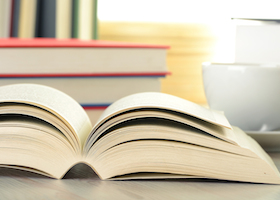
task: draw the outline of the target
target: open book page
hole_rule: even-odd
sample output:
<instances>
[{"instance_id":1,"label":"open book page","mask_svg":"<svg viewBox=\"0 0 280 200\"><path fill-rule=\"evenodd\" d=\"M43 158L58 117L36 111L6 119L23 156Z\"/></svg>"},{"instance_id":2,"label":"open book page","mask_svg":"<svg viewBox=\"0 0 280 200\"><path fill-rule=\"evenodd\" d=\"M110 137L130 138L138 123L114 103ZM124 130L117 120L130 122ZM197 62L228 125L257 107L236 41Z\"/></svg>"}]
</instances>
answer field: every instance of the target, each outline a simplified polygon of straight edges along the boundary
<instances>
[{"instance_id":1,"label":"open book page","mask_svg":"<svg viewBox=\"0 0 280 200\"><path fill-rule=\"evenodd\" d=\"M149 114L143 117L155 117L164 118L177 121L182 122L181 120L173 119L179 117L179 115L184 115L183 119L188 117L186 116L192 116L192 119L196 122L191 122L185 119L183 123L190 124L188 125L196 124L195 127L199 128L204 127L208 130L203 129L204 131L211 130L210 134L214 134L215 136L225 140L232 143L236 143L234 134L231 130L231 126L223 114L203 107L191 102L181 98L166 94L162 93L151 92L141 93L131 95L123 98L115 102L105 110L95 125L93 130L86 143L86 152L88 149L89 145L93 144L99 136L105 129L114 125L114 121L116 121L115 124L120 123L125 120L136 118L142 118L136 115L141 112L138 110L153 109L156 111L156 117ZM225 131L214 131L216 130L212 127L215 126L220 130L221 128ZM167 116L169 111L173 111L174 115L172 116ZM126 111L133 111L127 114ZM143 116L143 113L139 115ZM131 116L125 116L127 115L133 115ZM208 122L209 126L206 126ZM122 114L118 116L121 112ZM164 114L166 116L161 116ZM106 120L111 119L108 121Z\"/></svg>"},{"instance_id":2,"label":"open book page","mask_svg":"<svg viewBox=\"0 0 280 200\"><path fill-rule=\"evenodd\" d=\"M14 84L16 85L11 85L0 87L0 94L1 98L0 102L13 102L30 104L36 106L40 107L54 114L63 120L73 132L82 148L82 146L88 135L92 127L89 119L87 115L81 106L77 102L67 95L55 89L46 86L31 84Z\"/></svg>"},{"instance_id":3,"label":"open book page","mask_svg":"<svg viewBox=\"0 0 280 200\"><path fill-rule=\"evenodd\" d=\"M221 151L196 145L167 140L135 140L130 142L126 142L115 146L102 153L102 155L98 156L93 164L93 168L97 171L101 179L109 179L118 176L141 172L164 173L190 175L226 180L230 180L252 182L280 184L280 180L279 173L274 170L271 166L261 159L257 157L249 157Z\"/></svg>"},{"instance_id":4,"label":"open book page","mask_svg":"<svg viewBox=\"0 0 280 200\"><path fill-rule=\"evenodd\" d=\"M109 149L125 143L134 141L143 140L155 140L172 141L176 141L180 143L185 143L197 145L209 149L215 149L221 151L244 156L251 157L256 157L256 155L251 151L249 149L241 148L237 145L226 142L205 132L191 126L187 126L181 123L161 118L142 118L135 120L129 120L119 125L115 126L115 128L99 139L94 145L87 153L87 158L94 166L94 160L101 154Z\"/></svg>"},{"instance_id":5,"label":"open book page","mask_svg":"<svg viewBox=\"0 0 280 200\"><path fill-rule=\"evenodd\" d=\"M109 108L105 110L105 111L100 118L99 121L101 121L105 118L111 117L116 113L139 108L158 108L171 110L190 115L209 122L215 124L226 127L231 129L231 126L226 118L222 114L203 107L194 103L181 98L162 93L150 92L140 93L128 96L121 99L112 104Z\"/></svg>"},{"instance_id":6,"label":"open book page","mask_svg":"<svg viewBox=\"0 0 280 200\"><path fill-rule=\"evenodd\" d=\"M94 144L101 136L103 134L108 130L112 128L113 129L118 129L118 127L126 126L123 124L128 121L140 121L144 120L147 126L153 119L164 119L170 122L177 122L181 123L183 127L188 128L189 126L194 127L202 131L203 131L209 135L215 136L216 140L218 138L222 140L226 141L232 144L237 145L236 139L233 130L207 122L197 118L181 113L168 110L151 108L149 109L142 109L134 110L130 112L126 112L119 115L115 116L101 125L95 130L93 135L88 138L87 145L83 150L88 151L90 146L94 145ZM164 128L168 128L162 124L161 124Z\"/></svg>"},{"instance_id":7,"label":"open book page","mask_svg":"<svg viewBox=\"0 0 280 200\"><path fill-rule=\"evenodd\" d=\"M271 158L268 155L262 148L259 144L244 132L240 129L237 127L233 127L234 131L236 135L237 141L238 143L241 147L249 149L257 155L263 160L269 164L275 171L278 175L279 174L278 170L275 165Z\"/></svg>"},{"instance_id":8,"label":"open book page","mask_svg":"<svg viewBox=\"0 0 280 200\"><path fill-rule=\"evenodd\" d=\"M56 178L59 178L68 171L69 167L71 166L79 160L79 156L67 140L64 134L63 134L56 128L50 124L42 120L33 117L22 115L1 115L0 118L0 154L1 166L18 168L31 171L48 176Z\"/></svg>"}]
</instances>

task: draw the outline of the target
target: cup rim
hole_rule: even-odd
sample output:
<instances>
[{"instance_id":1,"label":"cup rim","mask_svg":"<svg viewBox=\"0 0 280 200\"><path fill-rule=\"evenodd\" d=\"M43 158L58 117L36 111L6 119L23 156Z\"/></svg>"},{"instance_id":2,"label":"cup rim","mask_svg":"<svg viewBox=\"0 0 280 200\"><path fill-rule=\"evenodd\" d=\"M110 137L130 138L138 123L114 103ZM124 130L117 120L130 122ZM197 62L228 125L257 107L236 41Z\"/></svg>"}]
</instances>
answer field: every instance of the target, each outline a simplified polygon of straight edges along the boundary
<instances>
[{"instance_id":1,"label":"cup rim","mask_svg":"<svg viewBox=\"0 0 280 200\"><path fill-rule=\"evenodd\" d=\"M226 67L224 66L233 67L253 67L257 68L255 67L262 68L272 68L279 69L280 67L280 63L276 64L277 63L264 63L266 64L262 63L234 63L236 62L228 63L224 63L208 62L204 62L203 61L202 66L206 67L209 66L214 66L218 67L221 66Z\"/></svg>"}]
</instances>

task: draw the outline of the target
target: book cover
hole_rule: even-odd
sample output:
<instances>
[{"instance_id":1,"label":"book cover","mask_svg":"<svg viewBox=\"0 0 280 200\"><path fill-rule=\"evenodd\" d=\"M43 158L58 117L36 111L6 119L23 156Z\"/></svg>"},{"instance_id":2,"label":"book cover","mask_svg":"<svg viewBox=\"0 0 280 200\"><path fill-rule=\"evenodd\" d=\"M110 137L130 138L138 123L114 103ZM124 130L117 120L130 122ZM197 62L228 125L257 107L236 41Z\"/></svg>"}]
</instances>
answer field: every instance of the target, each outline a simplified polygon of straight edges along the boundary
<instances>
[{"instance_id":1,"label":"book cover","mask_svg":"<svg viewBox=\"0 0 280 200\"><path fill-rule=\"evenodd\" d=\"M91 47L94 48L148 48L165 49L169 49L169 45L163 45L145 44L139 43L119 42L111 41L93 40L89 40L85 41L77 39L59 40L52 38L41 38L27 39L11 38L9 39L0 39L0 48L31 48L42 47L46 48L51 47L60 48L58 47L64 48L71 47L80 48L78 47L85 48Z\"/></svg>"}]
</instances>

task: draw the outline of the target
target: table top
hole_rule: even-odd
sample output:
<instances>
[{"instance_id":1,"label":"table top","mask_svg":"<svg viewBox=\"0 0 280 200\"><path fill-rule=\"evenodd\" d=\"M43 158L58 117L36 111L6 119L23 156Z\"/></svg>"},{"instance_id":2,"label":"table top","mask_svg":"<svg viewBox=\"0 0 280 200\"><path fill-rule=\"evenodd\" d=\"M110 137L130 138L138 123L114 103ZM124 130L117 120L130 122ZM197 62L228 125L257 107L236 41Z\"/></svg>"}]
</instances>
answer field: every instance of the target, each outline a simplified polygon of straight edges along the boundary
<instances>
[{"instance_id":1,"label":"table top","mask_svg":"<svg viewBox=\"0 0 280 200\"><path fill-rule=\"evenodd\" d=\"M280 199L280 185L257 184L233 182L216 180L198 179L193 179L157 180L145 180L113 181L101 181L98 177L87 165L82 164L78 164L69 171L62 180L57 180L29 172L13 169L0 168L0 199L88 199L122 199L120 200L132 199L205 199L209 200L214 199L240 199ZM279 170L280 168L280 153L269 153Z\"/></svg>"}]
</instances>

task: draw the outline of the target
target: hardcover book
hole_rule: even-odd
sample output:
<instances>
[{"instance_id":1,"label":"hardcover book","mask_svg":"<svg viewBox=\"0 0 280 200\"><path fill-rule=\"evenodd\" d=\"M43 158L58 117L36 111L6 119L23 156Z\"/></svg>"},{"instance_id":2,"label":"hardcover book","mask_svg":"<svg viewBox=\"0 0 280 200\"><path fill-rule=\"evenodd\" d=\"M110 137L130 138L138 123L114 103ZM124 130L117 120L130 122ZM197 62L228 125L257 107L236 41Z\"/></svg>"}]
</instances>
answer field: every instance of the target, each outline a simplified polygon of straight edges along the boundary
<instances>
[{"instance_id":1,"label":"hardcover book","mask_svg":"<svg viewBox=\"0 0 280 200\"><path fill-rule=\"evenodd\" d=\"M139 93L127 96L115 102L104 111L96 124L92 126L88 117L80 105L69 96L55 89L46 86L31 84L18 84L0 87L0 161L1 167L15 168L34 172L58 179L62 178L69 169L78 163L87 163L98 175L102 180L129 179L190 178L205 178L259 183L280 184L279 172L271 159L256 142L237 127L232 127L222 113L205 108L186 100L163 93Z\"/></svg>"},{"instance_id":2,"label":"hardcover book","mask_svg":"<svg viewBox=\"0 0 280 200\"><path fill-rule=\"evenodd\" d=\"M123 73L138 74L144 73L161 74L166 74L167 70L166 61L166 57L168 46L119 42L104 41L96 40L84 41L76 39L72 39L58 40L53 38L21 39L14 38L10 39L0 39L0 60L1 74L21 76L37 75L46 76L92 76L106 73L117 74Z\"/></svg>"},{"instance_id":3,"label":"hardcover book","mask_svg":"<svg viewBox=\"0 0 280 200\"><path fill-rule=\"evenodd\" d=\"M134 93L147 92L160 92L161 88L160 78L157 76L142 76L138 77L128 76L122 77L124 76L110 77L112 76L104 77L105 76L99 77L6 77L8 78L2 77L0 73L0 86L8 85L12 84L29 83L44 85L57 89L65 93L70 96L80 104L84 107L92 107L97 106L101 104L105 106L109 105L115 101L123 97Z\"/></svg>"}]
</instances>

